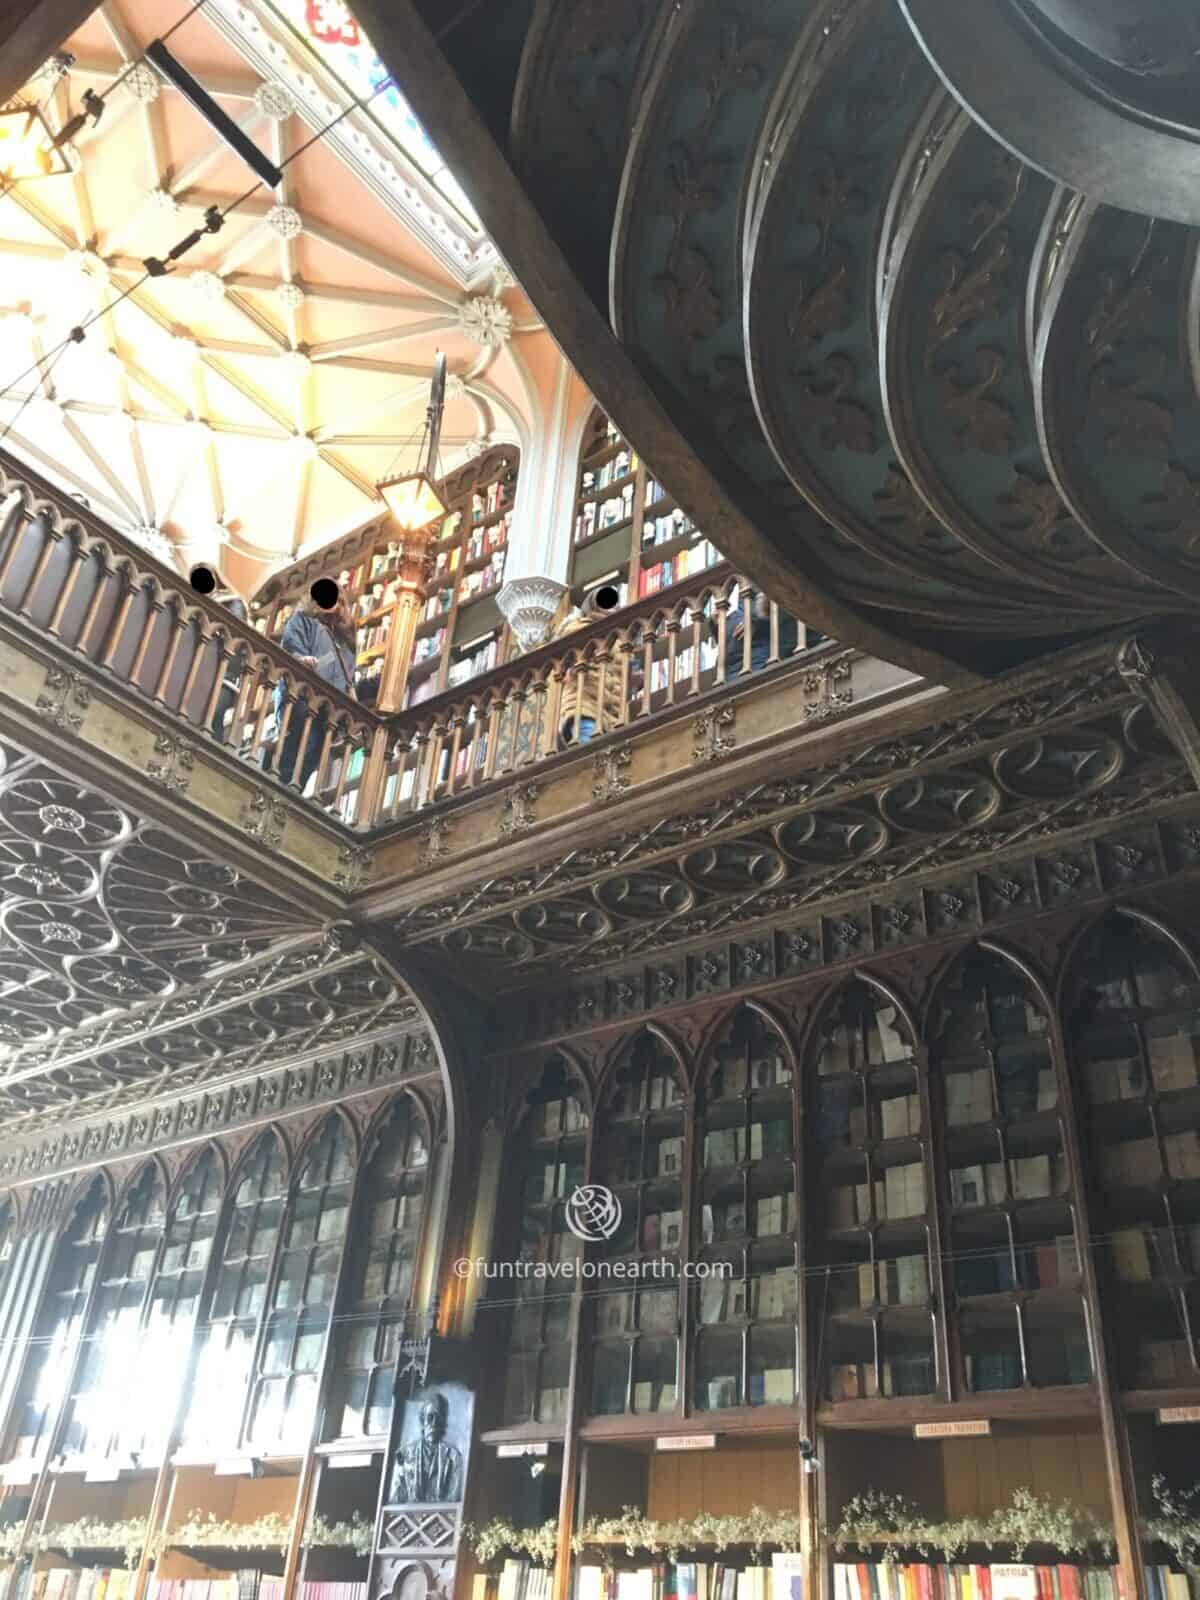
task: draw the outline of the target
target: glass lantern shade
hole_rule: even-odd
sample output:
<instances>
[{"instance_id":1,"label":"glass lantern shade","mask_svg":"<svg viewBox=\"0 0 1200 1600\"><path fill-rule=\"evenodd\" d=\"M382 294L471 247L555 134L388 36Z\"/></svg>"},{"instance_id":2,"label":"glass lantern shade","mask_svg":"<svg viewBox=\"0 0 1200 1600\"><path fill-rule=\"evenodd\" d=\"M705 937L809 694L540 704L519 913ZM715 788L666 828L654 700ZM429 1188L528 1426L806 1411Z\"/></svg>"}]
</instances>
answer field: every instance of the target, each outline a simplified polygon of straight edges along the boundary
<instances>
[{"instance_id":1,"label":"glass lantern shade","mask_svg":"<svg viewBox=\"0 0 1200 1600\"><path fill-rule=\"evenodd\" d=\"M378 490L399 527L407 532L416 532L426 528L435 521L447 515L447 509L433 484L423 471L379 482Z\"/></svg>"},{"instance_id":2,"label":"glass lantern shade","mask_svg":"<svg viewBox=\"0 0 1200 1600\"><path fill-rule=\"evenodd\" d=\"M19 105L0 110L0 181L10 183L62 174L70 170L65 153L55 145L54 137L38 107L33 105Z\"/></svg>"}]
</instances>

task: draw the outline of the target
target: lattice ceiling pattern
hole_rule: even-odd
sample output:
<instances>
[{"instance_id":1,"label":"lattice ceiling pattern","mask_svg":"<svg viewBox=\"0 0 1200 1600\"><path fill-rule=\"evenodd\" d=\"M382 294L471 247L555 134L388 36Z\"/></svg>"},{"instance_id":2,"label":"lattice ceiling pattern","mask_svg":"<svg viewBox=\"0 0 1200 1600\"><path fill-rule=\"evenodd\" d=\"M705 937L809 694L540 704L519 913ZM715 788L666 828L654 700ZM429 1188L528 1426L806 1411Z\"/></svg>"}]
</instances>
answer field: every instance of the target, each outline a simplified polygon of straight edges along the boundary
<instances>
[{"instance_id":1,"label":"lattice ceiling pattern","mask_svg":"<svg viewBox=\"0 0 1200 1600\"><path fill-rule=\"evenodd\" d=\"M293 556L364 524L379 508L373 485L391 466L415 461L434 354L443 350L451 372L442 461L451 468L486 438L517 439L529 416L528 362L549 339L490 246L474 228L452 181L390 139L387 116L356 110L327 137L290 161L278 190L258 189L168 274L139 284L146 256L159 256L250 187L254 178L183 98L144 63L112 87L146 46L184 13L168 0L111 0L66 45L76 60L67 78L34 82L52 127L61 127L88 86L107 96L103 119L77 139L73 173L17 186L0 200L0 388L40 362L0 400L6 445L121 528L181 567L200 559L219 562L233 585L247 592ZM351 101L351 92L285 18L268 7L211 0L170 39L170 48L266 155L280 166ZM98 312L85 340L47 360L74 324Z\"/></svg>"}]
</instances>

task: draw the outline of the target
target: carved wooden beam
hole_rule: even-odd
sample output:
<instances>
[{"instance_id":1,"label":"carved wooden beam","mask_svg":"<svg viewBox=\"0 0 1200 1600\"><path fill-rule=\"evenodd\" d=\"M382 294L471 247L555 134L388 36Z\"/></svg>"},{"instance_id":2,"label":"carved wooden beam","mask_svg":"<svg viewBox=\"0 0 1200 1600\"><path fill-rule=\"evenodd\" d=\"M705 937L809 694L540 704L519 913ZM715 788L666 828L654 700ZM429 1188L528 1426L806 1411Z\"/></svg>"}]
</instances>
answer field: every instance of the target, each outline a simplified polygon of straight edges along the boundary
<instances>
[{"instance_id":1,"label":"carved wooden beam","mask_svg":"<svg viewBox=\"0 0 1200 1600\"><path fill-rule=\"evenodd\" d=\"M0 7L0 103L4 103L16 94L57 48L80 27L98 7L98 0L31 0L6 0Z\"/></svg>"}]
</instances>

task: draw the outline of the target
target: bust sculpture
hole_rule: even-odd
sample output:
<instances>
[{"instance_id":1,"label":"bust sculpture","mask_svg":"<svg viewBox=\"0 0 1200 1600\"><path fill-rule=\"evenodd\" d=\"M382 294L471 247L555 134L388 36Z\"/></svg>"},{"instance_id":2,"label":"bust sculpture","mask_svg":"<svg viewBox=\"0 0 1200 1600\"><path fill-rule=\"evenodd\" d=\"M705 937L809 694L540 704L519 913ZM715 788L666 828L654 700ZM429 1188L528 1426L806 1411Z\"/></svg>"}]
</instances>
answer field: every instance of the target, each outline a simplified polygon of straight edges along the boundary
<instances>
[{"instance_id":1,"label":"bust sculpture","mask_svg":"<svg viewBox=\"0 0 1200 1600\"><path fill-rule=\"evenodd\" d=\"M444 1439L450 1410L444 1394L434 1393L422 1404L420 1412L420 1430L418 1438L398 1451L393 1482L393 1499L395 1503L428 1503L452 1501L458 1497L461 1474L461 1459L459 1451Z\"/></svg>"}]
</instances>

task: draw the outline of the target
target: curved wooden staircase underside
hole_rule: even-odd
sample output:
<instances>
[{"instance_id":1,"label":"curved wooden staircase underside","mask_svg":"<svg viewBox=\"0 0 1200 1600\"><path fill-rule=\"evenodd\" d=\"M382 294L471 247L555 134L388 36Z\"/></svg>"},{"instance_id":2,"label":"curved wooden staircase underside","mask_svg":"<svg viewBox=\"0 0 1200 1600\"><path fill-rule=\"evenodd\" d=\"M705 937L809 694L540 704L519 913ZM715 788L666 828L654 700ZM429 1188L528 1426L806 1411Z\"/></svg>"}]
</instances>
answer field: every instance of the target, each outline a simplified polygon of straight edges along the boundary
<instances>
[{"instance_id":1,"label":"curved wooden staircase underside","mask_svg":"<svg viewBox=\"0 0 1200 1600\"><path fill-rule=\"evenodd\" d=\"M1143 618L1191 613L1200 594L1200 269L1196 238L1162 178L1170 153L1160 136L1146 191L1164 218L1118 210L1048 177L987 131L935 72L930 56L961 95L953 60L937 60L939 0L703 0L528 0L447 14L434 0L361 0L355 8L549 326L604 405L715 542L788 605L839 638L947 680L989 674L1101 629ZM996 0L981 37L1014 6L1070 9L1072 0ZM1041 116L1030 153L1045 167L1050 139ZM1181 132L1177 158L1185 171L1199 147ZM1110 159L1118 191L1128 204L1128 169Z\"/></svg>"}]
</instances>

